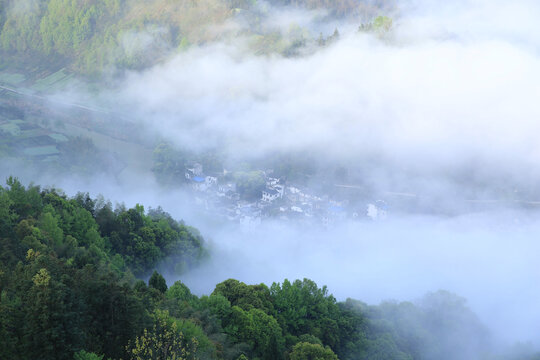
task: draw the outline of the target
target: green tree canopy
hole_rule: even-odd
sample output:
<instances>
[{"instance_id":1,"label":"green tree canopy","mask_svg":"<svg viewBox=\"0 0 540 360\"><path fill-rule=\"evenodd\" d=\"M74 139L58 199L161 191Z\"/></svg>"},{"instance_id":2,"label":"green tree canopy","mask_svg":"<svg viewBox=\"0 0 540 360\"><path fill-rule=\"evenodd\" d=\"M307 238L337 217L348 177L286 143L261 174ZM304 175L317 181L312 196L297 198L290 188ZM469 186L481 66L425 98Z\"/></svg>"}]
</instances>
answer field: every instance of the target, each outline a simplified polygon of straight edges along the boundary
<instances>
[{"instance_id":1,"label":"green tree canopy","mask_svg":"<svg viewBox=\"0 0 540 360\"><path fill-rule=\"evenodd\" d=\"M149 280L149 287L153 288L159 291L164 294L167 290L167 285L165 280L163 276L156 271L155 270Z\"/></svg>"},{"instance_id":2,"label":"green tree canopy","mask_svg":"<svg viewBox=\"0 0 540 360\"><path fill-rule=\"evenodd\" d=\"M289 356L289 360L338 360L337 356L328 346L326 348L319 344L315 344L304 342L300 342L294 346L292 351Z\"/></svg>"}]
</instances>

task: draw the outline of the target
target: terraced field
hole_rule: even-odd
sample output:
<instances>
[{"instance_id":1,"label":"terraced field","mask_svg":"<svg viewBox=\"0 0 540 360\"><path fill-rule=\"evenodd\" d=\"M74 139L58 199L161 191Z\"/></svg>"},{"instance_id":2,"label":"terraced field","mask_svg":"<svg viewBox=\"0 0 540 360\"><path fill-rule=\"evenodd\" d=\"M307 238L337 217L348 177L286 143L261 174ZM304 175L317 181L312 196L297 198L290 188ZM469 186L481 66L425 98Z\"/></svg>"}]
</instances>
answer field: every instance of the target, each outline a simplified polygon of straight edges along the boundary
<instances>
[{"instance_id":1,"label":"terraced field","mask_svg":"<svg viewBox=\"0 0 540 360\"><path fill-rule=\"evenodd\" d=\"M142 146L136 135L136 130L123 120L118 119L112 114L80 104L72 104L66 101L51 99L47 95L57 93L67 88L77 86L77 81L63 69L38 79L38 72L26 77L21 74L10 72L0 72L0 156L23 160L47 167L51 164L78 168L87 164L62 164L68 159L76 162L77 152L88 152L88 146L93 147L104 157L101 165L108 170L113 170L117 176L127 173L151 173L152 159L152 146ZM101 162L95 154L93 161ZM93 154L81 154L87 157Z\"/></svg>"}]
</instances>

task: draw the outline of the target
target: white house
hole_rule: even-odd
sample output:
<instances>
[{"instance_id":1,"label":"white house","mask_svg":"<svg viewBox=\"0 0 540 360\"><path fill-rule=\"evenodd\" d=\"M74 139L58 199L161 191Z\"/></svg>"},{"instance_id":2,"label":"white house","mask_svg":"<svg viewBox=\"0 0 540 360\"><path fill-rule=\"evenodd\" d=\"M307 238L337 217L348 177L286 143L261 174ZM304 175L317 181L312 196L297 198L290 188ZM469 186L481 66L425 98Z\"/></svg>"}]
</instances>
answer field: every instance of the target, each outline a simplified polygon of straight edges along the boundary
<instances>
[{"instance_id":1,"label":"white house","mask_svg":"<svg viewBox=\"0 0 540 360\"><path fill-rule=\"evenodd\" d=\"M205 178L205 182L208 188L209 187L215 185L216 185L218 180L217 177L207 176Z\"/></svg>"},{"instance_id":2,"label":"white house","mask_svg":"<svg viewBox=\"0 0 540 360\"><path fill-rule=\"evenodd\" d=\"M205 179L205 178L199 176L195 176L191 178L192 182L192 186L194 190L201 191L206 191L207 187L207 185Z\"/></svg>"},{"instance_id":3,"label":"white house","mask_svg":"<svg viewBox=\"0 0 540 360\"><path fill-rule=\"evenodd\" d=\"M268 177L270 178L267 178L266 182L267 186L271 187L278 184L280 181L280 179L276 178Z\"/></svg>"},{"instance_id":4,"label":"white house","mask_svg":"<svg viewBox=\"0 0 540 360\"><path fill-rule=\"evenodd\" d=\"M387 209L386 202L379 200L374 204L371 203L367 205L367 213L366 215L373 220L378 220L385 219L387 215L386 207Z\"/></svg>"},{"instance_id":5,"label":"white house","mask_svg":"<svg viewBox=\"0 0 540 360\"><path fill-rule=\"evenodd\" d=\"M299 213L303 213L304 212L302 208L297 206L291 206L291 211Z\"/></svg>"},{"instance_id":6,"label":"white house","mask_svg":"<svg viewBox=\"0 0 540 360\"><path fill-rule=\"evenodd\" d=\"M281 193L275 189L270 188L266 188L266 189L262 191L262 201L271 202L281 197Z\"/></svg>"},{"instance_id":7,"label":"white house","mask_svg":"<svg viewBox=\"0 0 540 360\"><path fill-rule=\"evenodd\" d=\"M282 185L276 184L278 185L275 185L269 188L276 190L280 195L281 198L283 196L285 187Z\"/></svg>"}]
</instances>

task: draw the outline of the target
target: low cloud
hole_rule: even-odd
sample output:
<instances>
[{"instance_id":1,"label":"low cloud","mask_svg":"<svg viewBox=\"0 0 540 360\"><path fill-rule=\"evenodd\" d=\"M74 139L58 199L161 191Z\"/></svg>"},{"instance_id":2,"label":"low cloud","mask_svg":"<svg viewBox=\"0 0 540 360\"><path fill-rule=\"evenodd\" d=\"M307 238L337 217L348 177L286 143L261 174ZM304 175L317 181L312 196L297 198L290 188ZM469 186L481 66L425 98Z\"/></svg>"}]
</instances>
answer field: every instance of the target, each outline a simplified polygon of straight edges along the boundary
<instances>
[{"instance_id":1,"label":"low cloud","mask_svg":"<svg viewBox=\"0 0 540 360\"><path fill-rule=\"evenodd\" d=\"M414 300L431 291L446 289L467 298L470 307L490 329L502 345L516 341L530 341L538 344L540 313L536 306L540 293L530 282L539 275L536 264L536 239L540 231L540 226L534 217L538 215L515 212L500 212L496 214L486 214L445 219L433 217L400 217L377 223L363 222L342 224L327 231L303 228L285 224L267 223L256 229L241 231L229 228L217 230L207 229L206 234L214 243L214 256L212 262L180 278L199 294L209 294L217 283L231 277L250 283L265 283L280 282L285 278L293 279L306 277L314 280L320 285L326 284L331 292L341 301L349 297L375 304L388 299Z\"/></svg>"},{"instance_id":2,"label":"low cloud","mask_svg":"<svg viewBox=\"0 0 540 360\"><path fill-rule=\"evenodd\" d=\"M304 57L256 56L249 53L245 41L197 47L145 72L131 74L122 87L121 99L164 137L184 148L202 149L225 143L225 152L234 157L261 156L277 151L311 152L335 159L362 160L370 156L378 156L388 170L421 177L432 176L443 182L449 173L460 173L472 168L485 180L492 175L511 178L510 182L528 186L538 175L537 168L540 151L535 135L539 130L540 109L536 104L540 88L540 60L538 52L538 30L526 25L539 5L527 1L515 2L511 5L502 2L462 1L456 4L435 6L429 2L405 3L390 40L382 41L375 36L354 31L342 32L339 41ZM500 24L502 12L510 15Z\"/></svg>"}]
</instances>

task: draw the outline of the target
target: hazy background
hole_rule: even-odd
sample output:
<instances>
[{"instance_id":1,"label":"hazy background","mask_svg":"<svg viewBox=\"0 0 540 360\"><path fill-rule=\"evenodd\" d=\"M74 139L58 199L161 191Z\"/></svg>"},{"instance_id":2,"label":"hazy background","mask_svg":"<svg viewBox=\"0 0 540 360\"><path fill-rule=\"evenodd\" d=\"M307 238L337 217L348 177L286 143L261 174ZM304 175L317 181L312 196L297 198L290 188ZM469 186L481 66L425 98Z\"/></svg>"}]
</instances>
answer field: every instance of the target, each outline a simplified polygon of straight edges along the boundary
<instances>
[{"instance_id":1,"label":"hazy background","mask_svg":"<svg viewBox=\"0 0 540 360\"><path fill-rule=\"evenodd\" d=\"M235 160L266 155L275 151L308 153L322 163L346 162L354 178L382 190L420 192L432 196L475 199L490 191L523 192L522 200L533 201L538 172L540 149L536 136L540 129L540 107L536 104L540 93L539 32L534 16L540 14L540 5L533 1L478 1L451 2L413 1L398 3L393 31L382 39L372 34L358 33L349 20L340 27L340 40L304 57L256 56L247 52L241 37L237 40L197 47L147 71L131 73L119 87L120 101L138 118L166 139L184 148L199 150L221 145L226 156ZM289 20L283 8L270 18Z\"/></svg>"},{"instance_id":2,"label":"hazy background","mask_svg":"<svg viewBox=\"0 0 540 360\"><path fill-rule=\"evenodd\" d=\"M255 227L247 227L214 219L205 214L180 191L156 191L157 184L141 178L132 184L114 185L114 179L102 179L100 183L68 182L55 184L73 194L81 189L89 190L94 195L101 194L115 202L123 202L129 207L141 202L147 208L161 206L175 217L200 229L211 250L211 258L208 262L180 277L164 272L169 285L178 280L185 282L197 295L210 294L217 283L229 278L236 278L249 284L281 282L285 279L309 278L321 285L326 285L340 302L350 297L373 305L385 300L417 301L426 293L444 289L466 298L470 307L495 336L497 345L506 346L518 342L531 342L538 345L538 333L540 329L539 290L535 282L540 276L538 261L540 226L538 211L509 209L469 213L451 217L420 215L389 214L385 221L345 221L326 229L268 220Z\"/></svg>"},{"instance_id":3,"label":"hazy background","mask_svg":"<svg viewBox=\"0 0 540 360\"><path fill-rule=\"evenodd\" d=\"M323 231L271 220L254 229L219 223L196 211L180 191L159 189L150 172L129 172L120 177L106 175L96 178L57 178L44 174L33 181L62 187L70 194L83 190L132 206L136 203L162 208L200 229L212 248L211 262L181 277L196 294L208 294L218 282L233 277L251 284L307 277L328 288L340 301L350 296L373 304L385 299L414 300L431 290L446 289L467 298L470 306L503 342L528 341L539 344L540 300L538 256L540 228L536 206L540 164L540 108L538 101L540 94L540 3L536 1L468 0L448 1L398 1L393 13L393 30L383 37L356 32L359 21L319 21L321 14L283 8L275 9L275 24L300 23L314 33L323 32L328 37L337 26L341 35L337 42L299 57L257 56L247 51L246 38L194 47L146 71L131 72L111 90L103 91L94 102L101 106L109 106L146 127L149 134L160 136L180 147L200 151L219 145L230 163L262 157L277 151L307 154L321 161L322 174L327 163L342 162L350 166L351 182L362 181L378 191L411 192L426 198L437 214L446 209L461 209L449 217L430 213L410 215L390 210L386 222L343 222ZM475 212L462 205L467 200L497 200L496 205ZM69 99L86 99L88 94L70 94ZM516 201L532 203L523 210ZM6 168L15 173L16 167L9 164ZM169 286L178 279L168 277ZM229 26L244 26L240 21Z\"/></svg>"}]
</instances>

